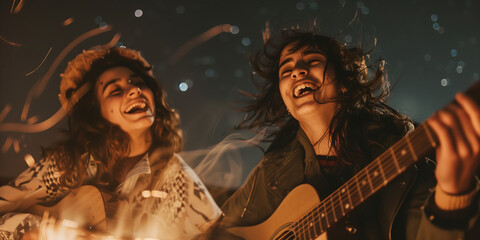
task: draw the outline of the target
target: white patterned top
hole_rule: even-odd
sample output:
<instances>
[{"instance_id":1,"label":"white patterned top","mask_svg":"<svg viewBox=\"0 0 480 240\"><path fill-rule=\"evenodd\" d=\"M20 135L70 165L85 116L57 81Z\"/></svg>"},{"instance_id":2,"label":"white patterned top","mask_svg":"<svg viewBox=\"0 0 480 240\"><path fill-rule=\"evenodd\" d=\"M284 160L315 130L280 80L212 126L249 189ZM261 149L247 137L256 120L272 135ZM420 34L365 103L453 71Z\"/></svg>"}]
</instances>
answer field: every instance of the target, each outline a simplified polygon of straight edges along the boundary
<instances>
[{"instance_id":1,"label":"white patterned top","mask_svg":"<svg viewBox=\"0 0 480 240\"><path fill-rule=\"evenodd\" d=\"M109 228L115 234L162 239L190 239L205 230L211 222L219 216L221 212L201 181L189 166L176 154L165 164L150 158L147 153L130 171L123 183L118 186L117 191L122 197L117 214L117 225ZM69 193L69 189L61 185L59 179L60 173L53 160L40 160L35 166L24 171L7 185L0 187L0 215L0 235L1 239L20 239L28 230L39 226L40 217L29 214L21 213L25 208L38 203L44 204L55 203ZM92 179L96 173L96 166L93 159L90 159L86 180Z\"/></svg>"}]
</instances>

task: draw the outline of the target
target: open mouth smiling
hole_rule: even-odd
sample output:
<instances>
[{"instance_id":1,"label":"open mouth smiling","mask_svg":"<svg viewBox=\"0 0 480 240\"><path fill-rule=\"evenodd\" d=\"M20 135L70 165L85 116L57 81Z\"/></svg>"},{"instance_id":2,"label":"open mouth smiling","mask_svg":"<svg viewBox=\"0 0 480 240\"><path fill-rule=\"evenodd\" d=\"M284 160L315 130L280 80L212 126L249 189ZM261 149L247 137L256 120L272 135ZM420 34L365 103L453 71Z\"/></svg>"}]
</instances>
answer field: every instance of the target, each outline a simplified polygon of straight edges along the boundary
<instances>
[{"instance_id":1,"label":"open mouth smiling","mask_svg":"<svg viewBox=\"0 0 480 240\"><path fill-rule=\"evenodd\" d=\"M146 112L150 109L148 105L145 101L140 101L142 102L136 102L128 106L124 112L124 113L129 114L139 113L142 112Z\"/></svg>"},{"instance_id":2,"label":"open mouth smiling","mask_svg":"<svg viewBox=\"0 0 480 240\"><path fill-rule=\"evenodd\" d=\"M319 88L314 84L310 82L305 82L295 86L294 91L294 97L297 98L301 97L313 92Z\"/></svg>"}]
</instances>

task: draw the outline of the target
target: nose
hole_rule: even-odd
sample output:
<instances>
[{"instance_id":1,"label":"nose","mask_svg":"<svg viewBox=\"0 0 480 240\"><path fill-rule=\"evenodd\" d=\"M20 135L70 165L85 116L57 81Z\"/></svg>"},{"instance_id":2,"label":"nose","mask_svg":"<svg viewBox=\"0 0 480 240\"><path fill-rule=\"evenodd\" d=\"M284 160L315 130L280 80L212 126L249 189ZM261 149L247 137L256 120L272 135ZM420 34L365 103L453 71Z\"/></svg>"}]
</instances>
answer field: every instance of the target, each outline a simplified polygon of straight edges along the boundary
<instances>
[{"instance_id":1,"label":"nose","mask_svg":"<svg viewBox=\"0 0 480 240\"><path fill-rule=\"evenodd\" d=\"M291 76L293 79L297 79L307 75L308 71L305 69L301 68L297 68L293 70Z\"/></svg>"},{"instance_id":2,"label":"nose","mask_svg":"<svg viewBox=\"0 0 480 240\"><path fill-rule=\"evenodd\" d=\"M291 76L292 79L298 79L303 77L307 75L308 75L308 67L301 61L297 63L295 67L292 71Z\"/></svg>"},{"instance_id":3,"label":"nose","mask_svg":"<svg viewBox=\"0 0 480 240\"><path fill-rule=\"evenodd\" d=\"M142 89L140 87L133 85L131 85L130 89L128 91L128 96L131 97L131 96L140 95L142 93Z\"/></svg>"}]
</instances>

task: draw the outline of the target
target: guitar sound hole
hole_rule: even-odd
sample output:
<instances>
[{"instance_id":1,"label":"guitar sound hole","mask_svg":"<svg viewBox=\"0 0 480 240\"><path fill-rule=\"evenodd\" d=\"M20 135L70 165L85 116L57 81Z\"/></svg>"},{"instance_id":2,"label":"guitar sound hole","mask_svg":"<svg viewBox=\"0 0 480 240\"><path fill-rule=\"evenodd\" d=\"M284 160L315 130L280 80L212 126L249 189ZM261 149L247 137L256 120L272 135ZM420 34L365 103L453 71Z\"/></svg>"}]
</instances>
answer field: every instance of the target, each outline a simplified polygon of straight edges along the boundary
<instances>
[{"instance_id":1,"label":"guitar sound hole","mask_svg":"<svg viewBox=\"0 0 480 240\"><path fill-rule=\"evenodd\" d=\"M287 230L285 231L284 231L277 235L274 239L275 240L294 240L295 238L295 233L293 231Z\"/></svg>"}]
</instances>

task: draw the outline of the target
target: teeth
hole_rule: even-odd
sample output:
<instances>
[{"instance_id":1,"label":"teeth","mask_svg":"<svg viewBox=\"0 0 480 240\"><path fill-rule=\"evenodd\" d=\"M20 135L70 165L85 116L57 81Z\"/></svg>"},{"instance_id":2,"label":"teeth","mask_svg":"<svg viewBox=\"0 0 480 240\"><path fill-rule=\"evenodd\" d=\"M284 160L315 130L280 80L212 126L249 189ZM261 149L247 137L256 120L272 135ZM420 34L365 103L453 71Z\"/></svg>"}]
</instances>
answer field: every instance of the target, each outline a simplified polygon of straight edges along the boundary
<instances>
[{"instance_id":1,"label":"teeth","mask_svg":"<svg viewBox=\"0 0 480 240\"><path fill-rule=\"evenodd\" d=\"M295 87L294 90L294 95L295 97L299 97L304 95L312 91L316 90L316 86L312 83L307 82L300 84Z\"/></svg>"},{"instance_id":2,"label":"teeth","mask_svg":"<svg viewBox=\"0 0 480 240\"><path fill-rule=\"evenodd\" d=\"M129 106L125 111L127 113L129 113L132 109L137 108L144 109L146 107L146 103L144 102L139 102L135 103Z\"/></svg>"}]
</instances>

